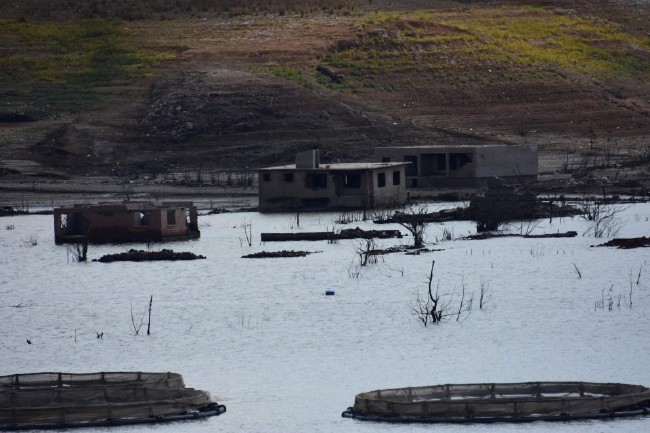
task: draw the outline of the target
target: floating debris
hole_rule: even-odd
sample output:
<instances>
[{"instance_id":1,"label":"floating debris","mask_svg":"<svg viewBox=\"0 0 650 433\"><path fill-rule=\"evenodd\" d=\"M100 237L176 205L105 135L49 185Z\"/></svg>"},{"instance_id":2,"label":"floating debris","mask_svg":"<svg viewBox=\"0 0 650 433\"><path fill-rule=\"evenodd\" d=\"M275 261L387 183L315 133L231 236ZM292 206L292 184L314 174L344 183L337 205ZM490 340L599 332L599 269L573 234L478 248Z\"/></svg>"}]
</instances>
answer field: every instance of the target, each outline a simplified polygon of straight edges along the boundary
<instances>
[{"instance_id":1,"label":"floating debris","mask_svg":"<svg viewBox=\"0 0 650 433\"><path fill-rule=\"evenodd\" d=\"M334 231L326 232L313 232L291 233L261 233L261 242L280 241L308 241L329 240L352 239L365 239L378 238L382 239L391 238L402 238L402 233L398 230L364 230L358 227L351 229L345 229L338 232Z\"/></svg>"},{"instance_id":2,"label":"floating debris","mask_svg":"<svg viewBox=\"0 0 650 433\"><path fill-rule=\"evenodd\" d=\"M137 262L148 261L167 261L204 259L207 257L189 252L174 252L173 250L165 249L158 251L148 251L131 249L127 252L114 254L104 255L99 259L93 260L100 262L107 263L119 261L133 261Z\"/></svg>"},{"instance_id":3,"label":"floating debris","mask_svg":"<svg viewBox=\"0 0 650 433\"><path fill-rule=\"evenodd\" d=\"M650 237L638 237L636 238L615 238L603 244L597 245L603 247L615 247L621 249L629 249L646 247L650 247Z\"/></svg>"},{"instance_id":4,"label":"floating debris","mask_svg":"<svg viewBox=\"0 0 650 433\"><path fill-rule=\"evenodd\" d=\"M282 251L270 252L266 251L250 254L242 256L242 258L266 258L289 257L303 257L316 252L302 251L284 250Z\"/></svg>"}]
</instances>

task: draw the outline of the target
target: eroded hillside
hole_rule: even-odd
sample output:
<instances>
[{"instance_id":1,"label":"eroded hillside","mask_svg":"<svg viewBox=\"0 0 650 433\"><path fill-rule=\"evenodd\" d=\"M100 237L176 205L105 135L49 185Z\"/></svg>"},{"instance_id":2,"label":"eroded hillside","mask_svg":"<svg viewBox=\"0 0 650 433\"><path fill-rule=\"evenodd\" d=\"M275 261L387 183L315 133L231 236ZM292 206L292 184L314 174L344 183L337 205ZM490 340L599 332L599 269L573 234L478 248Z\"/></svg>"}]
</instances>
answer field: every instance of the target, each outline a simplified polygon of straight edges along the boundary
<instances>
[{"instance_id":1,"label":"eroded hillside","mask_svg":"<svg viewBox=\"0 0 650 433\"><path fill-rule=\"evenodd\" d=\"M5 102L0 110L0 155L4 172L69 174L119 174L154 173L200 167L211 169L241 168L290 162L295 151L317 146L326 161L369 158L375 145L497 141L536 143L542 148L542 171L566 170L586 165L614 165L623 157L631 164L641 164L650 150L650 38L642 23L648 20L648 7L642 2L612 6L589 2L507 2L475 3L434 2L437 8L424 10L420 1L379 3L348 2L327 10L241 13L197 11L167 20L108 21L95 18L63 23L6 19L0 33L3 54L0 90ZM320 66L340 77L337 81L316 69Z\"/></svg>"}]
</instances>

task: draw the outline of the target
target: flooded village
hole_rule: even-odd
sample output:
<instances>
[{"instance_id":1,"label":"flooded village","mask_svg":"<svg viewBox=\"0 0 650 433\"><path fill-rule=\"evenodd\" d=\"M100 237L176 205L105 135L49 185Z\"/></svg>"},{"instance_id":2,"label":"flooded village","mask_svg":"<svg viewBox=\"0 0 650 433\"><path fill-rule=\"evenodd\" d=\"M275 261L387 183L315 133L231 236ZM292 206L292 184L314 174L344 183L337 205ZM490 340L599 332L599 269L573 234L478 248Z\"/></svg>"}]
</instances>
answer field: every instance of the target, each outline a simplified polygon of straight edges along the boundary
<instances>
[{"instance_id":1,"label":"flooded village","mask_svg":"<svg viewBox=\"0 0 650 433\"><path fill-rule=\"evenodd\" d=\"M419 157L397 156L397 161L321 164L317 150L297 154L295 164L259 169L259 210L251 199L241 208L206 206L209 198L197 194L198 202L157 200L134 187L127 201L116 184L114 201L88 200L60 206L6 207L3 222L3 317L9 331L2 339L13 351L3 359L19 373L50 371L81 372L178 371L189 385L209 392L209 399L197 413L217 418L183 426L190 431L241 426L243 431L349 431L364 419L394 422L409 419L381 409L373 416L364 390L405 386L408 394L429 393L420 385L476 383L460 393L467 402L494 386L537 386L526 404L523 390L515 397L522 407L550 399L532 412L511 412L502 401L485 413L478 406L457 418L448 398L430 392L428 411L416 416L447 431L459 430L458 423L503 420L567 420L566 408L553 412L554 388L575 406L574 419L602 419L602 408L589 406L593 401L608 401L608 417L625 414L620 425L632 429L644 427L644 387L632 391L637 399L608 390L585 396L567 386L597 386L597 382L647 383L638 353L649 348L638 326L646 321L645 309L649 304L647 238L650 210L647 198L626 196L579 196L536 194L529 176L476 177L471 160L453 164L446 148L430 159L440 168L433 176L417 176L423 169ZM158 428L141 422L185 419L190 407L181 399L165 413L154 400L137 403L147 410L124 412L124 423L137 422L139 432ZM58 425L107 426L101 410L90 417L81 400L56 417ZM448 164L467 173L456 179L460 201L413 197L437 187L414 188L407 185L441 182L440 190L451 191ZM45 411L40 422L8 414L10 422L44 427L49 421ZM592 431L594 420L562 424L568 431ZM31 376L7 375L13 389ZM633 242L640 248L623 249L610 239ZM362 427L382 431L389 427L382 423ZM546 432L546 422L532 427ZM26 399L31 388L20 385ZM244 414L254 411L260 415L252 419ZM539 331L541 322L551 333ZM602 370L604 364L620 367Z\"/></svg>"},{"instance_id":2,"label":"flooded village","mask_svg":"<svg viewBox=\"0 0 650 433\"><path fill-rule=\"evenodd\" d=\"M445 432L540 432L649 431L650 377L644 362L650 352L650 105L650 4L642 1L564 1L330 0L125 2L6 0L0 9L0 431L67 430L133 432L403 433L435 430Z\"/></svg>"}]
</instances>

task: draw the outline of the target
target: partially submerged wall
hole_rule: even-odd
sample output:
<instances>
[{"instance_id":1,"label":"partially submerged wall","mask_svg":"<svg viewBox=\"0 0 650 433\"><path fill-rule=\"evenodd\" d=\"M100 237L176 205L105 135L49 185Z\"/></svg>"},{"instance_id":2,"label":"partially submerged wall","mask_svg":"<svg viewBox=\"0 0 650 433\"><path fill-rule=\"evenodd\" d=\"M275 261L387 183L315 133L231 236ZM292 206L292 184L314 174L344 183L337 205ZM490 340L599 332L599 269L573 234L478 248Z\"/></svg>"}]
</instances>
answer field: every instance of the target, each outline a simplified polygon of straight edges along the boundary
<instances>
[{"instance_id":1,"label":"partially submerged wall","mask_svg":"<svg viewBox=\"0 0 650 433\"><path fill-rule=\"evenodd\" d=\"M510 146L504 145L502 146L477 146L475 150L475 175L477 178L498 177L536 177L538 173L538 151L537 146L529 145L522 145Z\"/></svg>"},{"instance_id":2,"label":"partially submerged wall","mask_svg":"<svg viewBox=\"0 0 650 433\"><path fill-rule=\"evenodd\" d=\"M409 188L445 186L473 186L483 184L487 178L496 177L518 177L522 179L529 179L536 178L538 171L538 151L536 146L528 145L511 145L492 144L486 145L427 146L387 147L375 148L376 160L384 162L408 162L405 185Z\"/></svg>"},{"instance_id":3,"label":"partially submerged wall","mask_svg":"<svg viewBox=\"0 0 650 433\"><path fill-rule=\"evenodd\" d=\"M197 238L201 235L198 229L196 208L190 203L164 203L156 204L145 202L130 202L128 203L109 203L94 205L75 205L71 207L63 207L54 209L54 223L55 243L78 242L84 240L94 243L105 243L139 241L146 242Z\"/></svg>"}]
</instances>

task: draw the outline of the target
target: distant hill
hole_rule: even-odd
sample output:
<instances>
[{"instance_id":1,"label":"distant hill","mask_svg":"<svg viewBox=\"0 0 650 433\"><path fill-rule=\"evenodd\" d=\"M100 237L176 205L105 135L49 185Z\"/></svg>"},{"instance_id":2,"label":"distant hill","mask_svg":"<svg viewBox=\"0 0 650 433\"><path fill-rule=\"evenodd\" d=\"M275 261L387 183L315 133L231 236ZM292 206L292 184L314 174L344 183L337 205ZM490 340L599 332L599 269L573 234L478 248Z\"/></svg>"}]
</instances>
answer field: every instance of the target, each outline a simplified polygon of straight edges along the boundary
<instances>
[{"instance_id":1,"label":"distant hill","mask_svg":"<svg viewBox=\"0 0 650 433\"><path fill-rule=\"evenodd\" d=\"M46 4L33 0L4 0L0 5L0 161L0 172L65 176L81 174L154 174L185 171L241 170L291 161L296 151L319 146L323 162L368 159L380 145L501 142L538 144L543 151L543 170L577 169L581 166L613 165L614 160L638 161L650 152L650 37L646 26L650 19L647 2L581 1L468 1L384 0L150 1L52 0Z\"/></svg>"}]
</instances>

